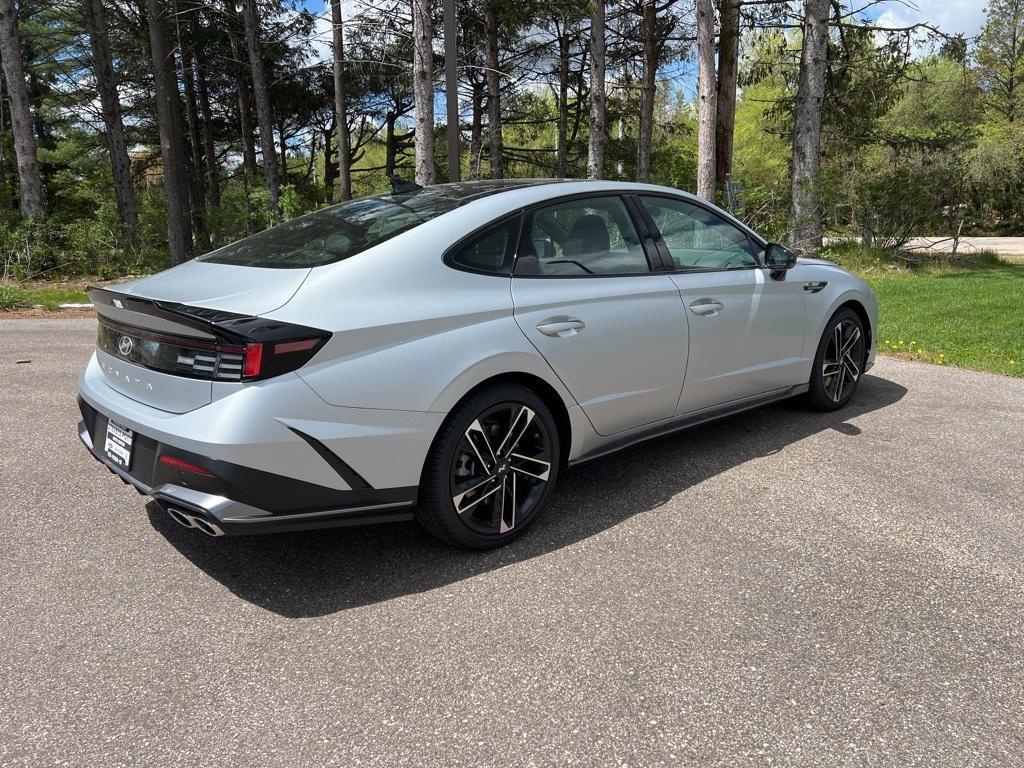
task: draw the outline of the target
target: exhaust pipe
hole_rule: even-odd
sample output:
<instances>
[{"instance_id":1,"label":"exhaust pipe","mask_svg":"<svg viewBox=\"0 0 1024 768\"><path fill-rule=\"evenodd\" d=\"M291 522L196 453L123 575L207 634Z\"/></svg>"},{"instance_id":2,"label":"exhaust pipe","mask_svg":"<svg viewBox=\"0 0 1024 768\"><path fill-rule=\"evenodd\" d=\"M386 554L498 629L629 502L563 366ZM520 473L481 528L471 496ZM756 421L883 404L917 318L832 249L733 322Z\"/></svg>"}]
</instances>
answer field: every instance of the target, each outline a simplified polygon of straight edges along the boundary
<instances>
[{"instance_id":1,"label":"exhaust pipe","mask_svg":"<svg viewBox=\"0 0 1024 768\"><path fill-rule=\"evenodd\" d=\"M173 507L168 506L166 509L167 513L178 523L187 528L195 528L212 537L219 537L224 535L223 531L220 527L206 519L189 512Z\"/></svg>"}]
</instances>

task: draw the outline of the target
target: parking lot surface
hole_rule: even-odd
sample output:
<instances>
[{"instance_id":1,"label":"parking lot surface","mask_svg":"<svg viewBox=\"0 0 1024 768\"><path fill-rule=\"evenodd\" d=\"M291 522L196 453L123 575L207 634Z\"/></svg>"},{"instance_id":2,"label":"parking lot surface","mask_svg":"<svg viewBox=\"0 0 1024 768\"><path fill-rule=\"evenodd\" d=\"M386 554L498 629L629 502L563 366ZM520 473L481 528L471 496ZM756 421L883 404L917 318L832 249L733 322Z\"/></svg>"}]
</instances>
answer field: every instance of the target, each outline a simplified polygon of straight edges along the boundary
<instances>
[{"instance_id":1,"label":"parking lot surface","mask_svg":"<svg viewBox=\"0 0 1024 768\"><path fill-rule=\"evenodd\" d=\"M181 527L95 462L78 442L75 382L94 344L95 322L87 320L0 320L0 452L0 765L13 766L1019 766L1024 759L1024 381L882 358L847 410L817 415L791 403L770 407L643 445L565 473L551 508L527 536L503 551L470 553L447 549L410 524L218 540Z\"/></svg>"}]
</instances>

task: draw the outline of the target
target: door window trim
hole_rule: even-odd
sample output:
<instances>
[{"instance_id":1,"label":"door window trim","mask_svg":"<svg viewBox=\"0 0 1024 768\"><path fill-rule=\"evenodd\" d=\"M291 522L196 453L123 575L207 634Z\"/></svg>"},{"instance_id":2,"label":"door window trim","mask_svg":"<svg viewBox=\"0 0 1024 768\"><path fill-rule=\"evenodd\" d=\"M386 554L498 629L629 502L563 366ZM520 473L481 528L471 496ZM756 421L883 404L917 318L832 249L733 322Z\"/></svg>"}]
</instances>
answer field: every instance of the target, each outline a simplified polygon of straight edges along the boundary
<instances>
[{"instance_id":1,"label":"door window trim","mask_svg":"<svg viewBox=\"0 0 1024 768\"><path fill-rule=\"evenodd\" d=\"M700 199L684 197L659 191L631 191L631 195L635 198L635 205L638 212L644 219L650 230L666 272L674 275L720 272L734 272L766 268L758 253L767 245L751 229L733 217L723 217L721 213ZM754 265L733 267L701 267L681 268L677 267L663 238L655 223L640 199L642 197L658 197L687 204L707 212L733 227L746 237L752 256L756 263Z\"/></svg>"},{"instance_id":2,"label":"door window trim","mask_svg":"<svg viewBox=\"0 0 1024 768\"><path fill-rule=\"evenodd\" d=\"M575 193L541 201L526 207L523 217L518 246L512 271L513 278L534 279L579 279L641 277L656 274L664 274L664 265L654 245L653 237L647 227L646 222L640 219L637 212L627 199L628 193L622 190L603 190L603 191ZM622 203L630 222L633 226L648 265L648 271L640 272L581 274L529 274L516 271L521 259L530 255L523 252L524 244L528 241L524 235L532 225L534 212L563 203L607 197L617 197Z\"/></svg>"}]
</instances>

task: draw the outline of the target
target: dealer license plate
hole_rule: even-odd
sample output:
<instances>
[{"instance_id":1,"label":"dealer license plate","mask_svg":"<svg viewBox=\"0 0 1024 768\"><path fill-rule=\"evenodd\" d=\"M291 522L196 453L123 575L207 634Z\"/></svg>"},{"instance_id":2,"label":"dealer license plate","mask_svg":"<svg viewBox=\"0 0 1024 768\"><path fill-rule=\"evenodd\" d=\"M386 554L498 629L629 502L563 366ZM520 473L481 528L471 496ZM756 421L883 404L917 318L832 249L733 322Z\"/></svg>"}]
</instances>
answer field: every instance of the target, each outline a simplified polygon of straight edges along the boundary
<instances>
[{"instance_id":1,"label":"dealer license plate","mask_svg":"<svg viewBox=\"0 0 1024 768\"><path fill-rule=\"evenodd\" d=\"M134 432L110 419L107 424L105 443L105 453L113 462L126 469L130 468Z\"/></svg>"}]
</instances>

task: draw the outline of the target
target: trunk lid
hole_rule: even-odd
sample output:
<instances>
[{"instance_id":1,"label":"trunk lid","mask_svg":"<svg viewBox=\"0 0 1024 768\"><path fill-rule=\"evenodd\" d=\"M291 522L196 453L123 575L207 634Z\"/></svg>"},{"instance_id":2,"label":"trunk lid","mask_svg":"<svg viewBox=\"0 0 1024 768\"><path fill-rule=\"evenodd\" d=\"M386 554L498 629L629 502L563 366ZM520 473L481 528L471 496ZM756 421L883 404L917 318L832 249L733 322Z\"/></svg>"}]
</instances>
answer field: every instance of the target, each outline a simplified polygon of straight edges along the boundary
<instances>
[{"instance_id":1,"label":"trunk lid","mask_svg":"<svg viewBox=\"0 0 1024 768\"><path fill-rule=\"evenodd\" d=\"M88 291L99 316L96 358L107 385L131 399L171 413L182 413L210 404L218 392L225 393L251 380L273 376L310 358L330 335L316 329L280 323L261 316L289 302L311 270L307 269L266 269L190 261L176 268L108 289L93 288ZM306 342L296 345L297 338Z\"/></svg>"},{"instance_id":2,"label":"trunk lid","mask_svg":"<svg viewBox=\"0 0 1024 768\"><path fill-rule=\"evenodd\" d=\"M230 265L191 260L184 264L132 282L114 287L114 291L142 298L207 308L252 316L268 313L286 304L294 295L310 272L309 268L277 269Z\"/></svg>"}]
</instances>

